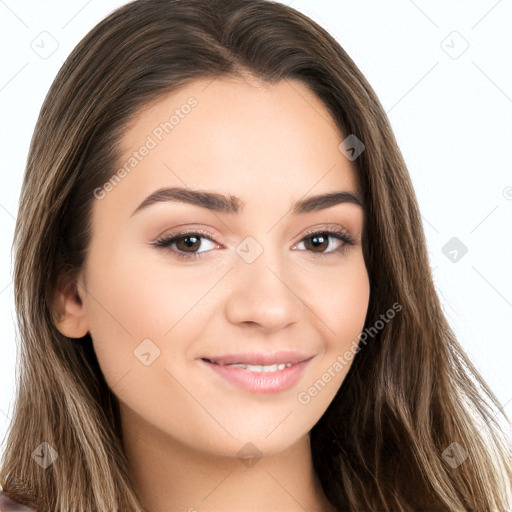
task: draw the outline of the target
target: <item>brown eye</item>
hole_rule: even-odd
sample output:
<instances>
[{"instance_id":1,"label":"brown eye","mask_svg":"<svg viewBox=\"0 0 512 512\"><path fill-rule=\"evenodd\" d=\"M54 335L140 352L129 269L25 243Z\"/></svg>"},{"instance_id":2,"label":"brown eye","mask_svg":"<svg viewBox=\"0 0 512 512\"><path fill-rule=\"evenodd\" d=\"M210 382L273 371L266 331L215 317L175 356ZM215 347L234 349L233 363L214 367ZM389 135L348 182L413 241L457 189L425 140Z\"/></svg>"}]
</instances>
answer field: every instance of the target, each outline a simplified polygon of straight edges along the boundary
<instances>
[{"instance_id":1,"label":"brown eye","mask_svg":"<svg viewBox=\"0 0 512 512\"><path fill-rule=\"evenodd\" d=\"M329 243L329 236L325 233L319 233L312 235L304 239L307 241L311 241L311 244L305 243L306 249L315 252L323 252L328 247Z\"/></svg>"},{"instance_id":2,"label":"brown eye","mask_svg":"<svg viewBox=\"0 0 512 512\"><path fill-rule=\"evenodd\" d=\"M201 238L193 235L187 235L178 237L174 239L176 246L176 248L181 251L188 252L195 252L200 247L201 243Z\"/></svg>"},{"instance_id":3,"label":"brown eye","mask_svg":"<svg viewBox=\"0 0 512 512\"><path fill-rule=\"evenodd\" d=\"M320 231L309 233L301 240L297 246L304 244L304 251L320 256L326 256L339 254L344 252L350 246L354 244L352 237L344 230L323 230L325 231Z\"/></svg>"},{"instance_id":4,"label":"brown eye","mask_svg":"<svg viewBox=\"0 0 512 512\"><path fill-rule=\"evenodd\" d=\"M218 246L210 236L197 232L190 232L186 233L180 233L162 238L151 244L159 248L165 248L175 255L184 258L197 258L202 257L212 249ZM207 247L210 243L211 247Z\"/></svg>"}]
</instances>

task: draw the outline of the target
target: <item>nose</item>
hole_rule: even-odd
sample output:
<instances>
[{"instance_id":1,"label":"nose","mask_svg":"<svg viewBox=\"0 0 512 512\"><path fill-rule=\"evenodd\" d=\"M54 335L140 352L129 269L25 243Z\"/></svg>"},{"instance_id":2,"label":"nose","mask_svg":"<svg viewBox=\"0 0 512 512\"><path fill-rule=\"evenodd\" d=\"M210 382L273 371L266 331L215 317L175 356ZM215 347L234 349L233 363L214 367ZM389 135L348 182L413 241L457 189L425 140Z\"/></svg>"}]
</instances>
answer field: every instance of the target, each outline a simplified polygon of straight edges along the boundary
<instances>
[{"instance_id":1,"label":"nose","mask_svg":"<svg viewBox=\"0 0 512 512\"><path fill-rule=\"evenodd\" d=\"M270 332L282 329L289 325L297 322L303 317L304 305L297 285L290 277L290 273L286 271L286 264L275 265L275 258L268 257L265 250L254 262L248 263L241 258L236 261L236 268L230 277L232 281L228 284L230 292L226 305L226 316L231 323L239 325L254 325L264 332Z\"/></svg>"}]
</instances>

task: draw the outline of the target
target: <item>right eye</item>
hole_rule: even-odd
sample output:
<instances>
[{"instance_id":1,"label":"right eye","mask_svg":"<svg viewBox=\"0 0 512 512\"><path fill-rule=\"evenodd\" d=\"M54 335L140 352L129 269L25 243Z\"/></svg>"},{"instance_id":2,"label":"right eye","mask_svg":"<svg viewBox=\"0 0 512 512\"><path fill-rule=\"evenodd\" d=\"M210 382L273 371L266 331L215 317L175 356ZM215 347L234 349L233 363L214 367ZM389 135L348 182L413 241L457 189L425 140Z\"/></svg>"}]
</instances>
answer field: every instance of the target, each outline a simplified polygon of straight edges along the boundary
<instances>
[{"instance_id":1,"label":"right eye","mask_svg":"<svg viewBox=\"0 0 512 512\"><path fill-rule=\"evenodd\" d=\"M201 251L197 250L200 248L202 240L206 240L212 243L213 245L219 247L215 243L213 239L209 236L200 232L184 232L164 237L157 240L152 244L156 247L168 249L177 256L183 258L191 259L203 257L205 253L209 252L212 248Z\"/></svg>"}]
</instances>

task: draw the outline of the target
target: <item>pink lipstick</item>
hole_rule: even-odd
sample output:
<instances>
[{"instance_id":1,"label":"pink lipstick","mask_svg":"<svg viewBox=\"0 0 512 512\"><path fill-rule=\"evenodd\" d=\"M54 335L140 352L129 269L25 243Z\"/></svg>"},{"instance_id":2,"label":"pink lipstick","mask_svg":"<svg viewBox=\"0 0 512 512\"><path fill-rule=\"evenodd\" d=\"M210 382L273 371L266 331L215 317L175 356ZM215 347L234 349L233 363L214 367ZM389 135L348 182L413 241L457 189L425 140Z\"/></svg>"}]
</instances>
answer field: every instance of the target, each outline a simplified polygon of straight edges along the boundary
<instances>
[{"instance_id":1,"label":"pink lipstick","mask_svg":"<svg viewBox=\"0 0 512 512\"><path fill-rule=\"evenodd\" d=\"M287 351L281 351L273 353L255 353L233 354L201 358L201 362L224 379L237 387L249 392L269 394L283 392L295 386L302 376L307 365L313 356Z\"/></svg>"}]
</instances>

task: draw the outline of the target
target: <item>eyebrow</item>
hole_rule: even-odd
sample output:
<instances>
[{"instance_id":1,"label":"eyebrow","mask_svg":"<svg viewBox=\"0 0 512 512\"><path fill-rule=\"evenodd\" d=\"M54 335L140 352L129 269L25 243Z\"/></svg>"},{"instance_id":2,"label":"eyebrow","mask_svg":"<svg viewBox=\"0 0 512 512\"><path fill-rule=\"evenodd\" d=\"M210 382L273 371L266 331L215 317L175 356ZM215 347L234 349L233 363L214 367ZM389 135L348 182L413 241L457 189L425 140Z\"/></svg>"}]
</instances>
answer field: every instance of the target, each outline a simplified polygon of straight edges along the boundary
<instances>
[{"instance_id":1,"label":"eyebrow","mask_svg":"<svg viewBox=\"0 0 512 512\"><path fill-rule=\"evenodd\" d=\"M231 214L240 214L244 205L243 201L238 197L231 195L226 196L218 193L179 187L171 187L169 188L162 188L157 190L144 199L142 203L132 212L131 216L148 207L153 204L169 202L178 202L190 204L208 209L217 212ZM362 201L356 193L348 191L337 191L317 195L302 199L296 202L292 205L292 214L301 214L322 210L338 204L348 203L363 207Z\"/></svg>"}]
</instances>

